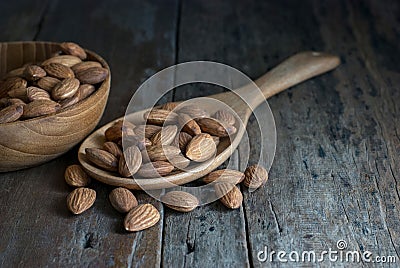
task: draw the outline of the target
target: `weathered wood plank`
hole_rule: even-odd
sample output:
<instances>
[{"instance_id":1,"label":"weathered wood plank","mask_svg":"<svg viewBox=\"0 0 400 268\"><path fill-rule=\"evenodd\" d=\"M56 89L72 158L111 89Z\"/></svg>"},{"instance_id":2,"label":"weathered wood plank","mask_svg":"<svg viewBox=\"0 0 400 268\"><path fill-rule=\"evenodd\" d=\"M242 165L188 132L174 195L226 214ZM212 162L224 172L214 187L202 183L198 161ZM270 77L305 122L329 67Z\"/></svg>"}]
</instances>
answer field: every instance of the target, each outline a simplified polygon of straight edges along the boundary
<instances>
[{"instance_id":1,"label":"weathered wood plank","mask_svg":"<svg viewBox=\"0 0 400 268\"><path fill-rule=\"evenodd\" d=\"M0 267L23 266L82 266L101 267L108 266L131 267L157 267L160 263L162 221L156 226L144 232L129 234L123 230L123 216L113 210L108 200L108 194L112 188L95 182L91 185L97 192L98 197L94 207L81 216L72 216L66 209L65 198L70 190L63 181L63 172L68 165L76 162L76 148L60 158L42 166L23 171L1 174L0 205ZM122 1L118 2L102 1L93 2L89 1L51 1L44 15L42 5L36 10L32 0L15 6L18 11L9 8L10 12L2 15L0 26L15 24L15 32L5 31L0 33L1 40L35 39L54 41L72 40L104 56L112 68L112 88L108 104L101 124L123 115L131 95L143 80L155 72L174 63L175 56L176 0L159 2L155 1ZM141 193L138 194L140 202L152 202L163 213L162 206ZM33 14L16 21L16 17L29 12Z\"/></svg>"}]
</instances>

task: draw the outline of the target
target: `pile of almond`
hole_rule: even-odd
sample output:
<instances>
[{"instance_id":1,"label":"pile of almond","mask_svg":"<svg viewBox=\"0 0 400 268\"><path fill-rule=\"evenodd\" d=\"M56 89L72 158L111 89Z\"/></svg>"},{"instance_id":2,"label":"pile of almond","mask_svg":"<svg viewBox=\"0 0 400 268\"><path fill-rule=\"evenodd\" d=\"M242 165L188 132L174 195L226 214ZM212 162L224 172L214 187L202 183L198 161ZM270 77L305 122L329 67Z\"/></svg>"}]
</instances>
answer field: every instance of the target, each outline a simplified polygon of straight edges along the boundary
<instances>
[{"instance_id":1,"label":"pile of almond","mask_svg":"<svg viewBox=\"0 0 400 268\"><path fill-rule=\"evenodd\" d=\"M99 62L87 60L87 55L84 49L74 43L68 42L60 43L59 51L55 52L52 57L40 63L31 63L10 71L0 80L0 124L12 122L22 119L27 119L55 113L59 110L75 104L91 95L99 84L105 80L109 73Z\"/></svg>"},{"instance_id":2,"label":"pile of almond","mask_svg":"<svg viewBox=\"0 0 400 268\"><path fill-rule=\"evenodd\" d=\"M104 170L117 173L126 179L137 178L151 178L170 175L174 172L185 172L185 168L212 159L217 151L217 147L221 139L230 139L230 135L236 133L236 117L226 110L219 110L212 116L197 106L189 105L181 107L176 103L168 103L145 112L142 124L136 125L132 123L119 121L105 131L105 142L102 148L86 148L86 157L95 165ZM215 170L200 180L207 184L212 183L216 197L227 207L231 209L236 209L240 207L244 199L240 189L237 185L242 182L244 186L254 189L258 188L268 180L268 173L263 167L256 165L251 165L244 172L228 169ZM118 211L125 214L124 226L127 231L139 231L155 225L160 220L160 213L152 204L140 204L130 190L121 187L113 190L109 196L111 205ZM86 187L90 181L87 175L80 166L74 165L67 168L65 175L65 179L68 184L77 188L68 196L67 203L69 210L75 214L79 214L91 207L96 197L95 191ZM161 197L161 202L171 209L181 212L189 212L198 207L199 201L195 196L187 192L171 190Z\"/></svg>"}]
</instances>

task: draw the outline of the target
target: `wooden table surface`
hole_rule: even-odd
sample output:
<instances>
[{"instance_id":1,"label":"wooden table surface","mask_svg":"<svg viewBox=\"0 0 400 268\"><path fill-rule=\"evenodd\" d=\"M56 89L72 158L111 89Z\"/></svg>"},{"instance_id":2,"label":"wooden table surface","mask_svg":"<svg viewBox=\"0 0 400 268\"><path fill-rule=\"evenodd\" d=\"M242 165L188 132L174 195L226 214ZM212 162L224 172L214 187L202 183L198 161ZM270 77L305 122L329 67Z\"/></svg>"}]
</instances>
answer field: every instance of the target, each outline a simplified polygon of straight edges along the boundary
<instances>
[{"instance_id":1,"label":"wooden table surface","mask_svg":"<svg viewBox=\"0 0 400 268\"><path fill-rule=\"evenodd\" d=\"M400 251L400 156L400 66L400 5L398 1L310 1L231 1L170 0L164 1L88 1L51 1L26 0L22 1L0 1L0 41L30 40L73 41L102 55L112 68L112 86L108 104L100 125L122 115L135 89L152 74L176 63L194 60L211 60L227 64L240 70L255 79L287 57L299 51L308 50L326 51L340 56L343 64L334 71L297 86L270 99L269 103L275 117L277 132L277 150L268 183L256 192L248 193L245 189L243 206L239 210L230 211L217 202L186 214L177 213L152 200L142 193L137 193L139 200L152 202L161 212L161 220L155 227L139 233L127 233L122 229L123 216L112 208L107 197L112 187L94 182L91 186L99 193L94 207L80 216L73 216L66 210L66 196L71 190L62 179L66 166L77 162L77 147L59 158L41 166L21 171L0 174L0 267L69 267L73 266L94 267L116 266L123 267L172 267L323 266L350 266L345 262L301 263L259 262L257 253L267 245L269 251L321 251L336 248L337 240L346 240L348 249L360 252L370 251L375 256L396 256L396 264L351 263L352 267L371 266L398 267ZM191 86L168 94L164 100L180 100L215 93L215 87ZM248 127L252 153L249 162L257 161L259 134L256 130L257 124L253 118ZM242 171L247 163L241 162L240 152L248 145L242 144L232 158Z\"/></svg>"}]
</instances>

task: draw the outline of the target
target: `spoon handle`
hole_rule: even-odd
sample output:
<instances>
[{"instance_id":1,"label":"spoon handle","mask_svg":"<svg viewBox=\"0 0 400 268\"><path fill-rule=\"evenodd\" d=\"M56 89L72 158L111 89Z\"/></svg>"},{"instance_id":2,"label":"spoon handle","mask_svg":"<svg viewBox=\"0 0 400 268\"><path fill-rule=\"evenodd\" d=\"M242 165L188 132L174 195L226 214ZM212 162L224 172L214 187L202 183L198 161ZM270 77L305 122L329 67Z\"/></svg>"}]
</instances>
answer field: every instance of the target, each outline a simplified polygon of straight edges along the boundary
<instances>
[{"instance_id":1,"label":"spoon handle","mask_svg":"<svg viewBox=\"0 0 400 268\"><path fill-rule=\"evenodd\" d=\"M265 99L266 99L292 86L300 83L310 78L332 70L340 64L340 59L336 56L325 53L308 51L306 52L301 52L290 57L274 68L256 80L255 83L260 89ZM250 106L251 108L255 108L265 100L260 97L260 92L254 92L256 87L249 87L245 86L234 91L244 98Z\"/></svg>"}]
</instances>

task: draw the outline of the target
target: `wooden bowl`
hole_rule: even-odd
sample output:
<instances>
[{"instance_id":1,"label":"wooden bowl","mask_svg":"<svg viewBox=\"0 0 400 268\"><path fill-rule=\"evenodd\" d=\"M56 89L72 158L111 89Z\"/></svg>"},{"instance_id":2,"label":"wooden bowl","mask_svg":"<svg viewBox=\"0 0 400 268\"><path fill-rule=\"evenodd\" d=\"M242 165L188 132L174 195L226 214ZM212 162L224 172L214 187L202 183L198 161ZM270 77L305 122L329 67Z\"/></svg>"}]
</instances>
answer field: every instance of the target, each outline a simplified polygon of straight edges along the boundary
<instances>
[{"instance_id":1,"label":"wooden bowl","mask_svg":"<svg viewBox=\"0 0 400 268\"><path fill-rule=\"evenodd\" d=\"M81 141L92 132L100 120L104 111L108 97L110 88L111 74L106 79L92 95L76 104L61 110L52 115L44 116L22 121L18 121L4 124L0 124L0 172L12 171L39 165L55 158L66 152ZM38 62L50 57L51 54L59 50L58 43L46 42L11 42L7 43L0 43L0 77L11 70L20 67L25 63L32 62ZM88 56L88 60L95 60L99 62L110 71L107 63L98 55L90 51L86 51Z\"/></svg>"}]
</instances>

